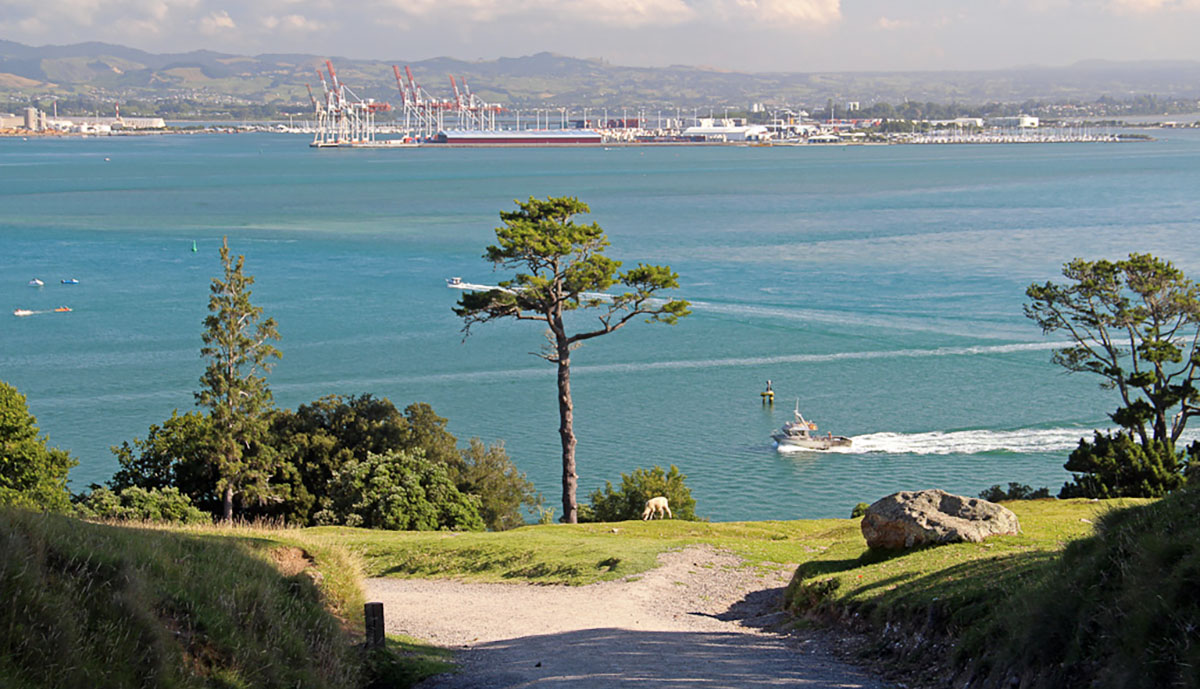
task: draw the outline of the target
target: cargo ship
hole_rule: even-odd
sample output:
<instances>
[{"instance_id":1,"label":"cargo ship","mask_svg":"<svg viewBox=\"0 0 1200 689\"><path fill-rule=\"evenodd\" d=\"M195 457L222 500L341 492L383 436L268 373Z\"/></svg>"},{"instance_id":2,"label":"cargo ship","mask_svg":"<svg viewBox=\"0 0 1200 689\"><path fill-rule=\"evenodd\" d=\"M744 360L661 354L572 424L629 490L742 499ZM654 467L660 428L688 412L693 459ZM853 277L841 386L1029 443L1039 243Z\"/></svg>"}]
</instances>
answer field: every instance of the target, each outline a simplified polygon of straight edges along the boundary
<instances>
[{"instance_id":1,"label":"cargo ship","mask_svg":"<svg viewBox=\"0 0 1200 689\"><path fill-rule=\"evenodd\" d=\"M603 137L598 131L587 129L562 129L546 130L542 129L514 130L474 130L448 129L439 132L433 139L432 143L467 145L535 145L558 144L574 145L585 144L603 144Z\"/></svg>"}]
</instances>

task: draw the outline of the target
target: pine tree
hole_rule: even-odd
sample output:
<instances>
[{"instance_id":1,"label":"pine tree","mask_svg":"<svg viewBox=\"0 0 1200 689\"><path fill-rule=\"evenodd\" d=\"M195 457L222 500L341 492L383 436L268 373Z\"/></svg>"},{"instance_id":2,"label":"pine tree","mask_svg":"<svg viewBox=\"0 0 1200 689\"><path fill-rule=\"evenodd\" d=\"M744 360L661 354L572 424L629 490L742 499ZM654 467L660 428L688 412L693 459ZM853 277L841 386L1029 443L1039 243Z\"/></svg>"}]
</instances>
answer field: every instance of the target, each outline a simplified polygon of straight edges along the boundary
<instances>
[{"instance_id":1,"label":"pine tree","mask_svg":"<svg viewBox=\"0 0 1200 689\"><path fill-rule=\"evenodd\" d=\"M259 373L269 371L272 358L278 359L282 354L268 341L280 339L274 319L262 319L262 308L251 305L250 296L254 278L243 273L244 255L232 260L226 237L220 250L225 279L213 278L210 290L209 315L204 319L203 347L200 354L210 360L201 381L204 387L196 396L198 404L209 408L215 442L211 461L218 477L217 488L222 497L222 520L228 522L232 520L234 495L262 499L270 493L267 482L272 470L272 451L261 442L268 428L268 413L272 405L272 396L266 381Z\"/></svg>"}]
</instances>

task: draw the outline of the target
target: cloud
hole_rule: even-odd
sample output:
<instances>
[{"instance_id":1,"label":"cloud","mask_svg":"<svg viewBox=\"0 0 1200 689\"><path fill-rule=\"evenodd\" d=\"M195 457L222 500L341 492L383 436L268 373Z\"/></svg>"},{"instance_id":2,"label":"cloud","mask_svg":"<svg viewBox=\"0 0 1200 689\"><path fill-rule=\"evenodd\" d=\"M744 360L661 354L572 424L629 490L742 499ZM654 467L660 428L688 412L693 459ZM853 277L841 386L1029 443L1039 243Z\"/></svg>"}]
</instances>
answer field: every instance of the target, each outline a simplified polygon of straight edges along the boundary
<instances>
[{"instance_id":1,"label":"cloud","mask_svg":"<svg viewBox=\"0 0 1200 689\"><path fill-rule=\"evenodd\" d=\"M886 31L891 31L909 28L913 26L913 22L908 20L892 19L885 17L880 17L874 24L875 28Z\"/></svg>"},{"instance_id":2,"label":"cloud","mask_svg":"<svg viewBox=\"0 0 1200 689\"><path fill-rule=\"evenodd\" d=\"M824 25L841 19L840 0L605 0L598 2L594 0L381 0L382 5L399 15L398 20L413 19L480 23L509 18L520 18L549 23L564 21L579 24L628 28L736 21L747 26L757 24Z\"/></svg>"},{"instance_id":3,"label":"cloud","mask_svg":"<svg viewBox=\"0 0 1200 689\"><path fill-rule=\"evenodd\" d=\"M309 33L325 29L325 24L298 14L289 14L282 17L267 15L260 20L261 25L269 31L281 31L299 33Z\"/></svg>"},{"instance_id":4,"label":"cloud","mask_svg":"<svg viewBox=\"0 0 1200 689\"><path fill-rule=\"evenodd\" d=\"M791 25L822 25L832 23L841 19L840 0L733 0L744 19L759 19L767 22Z\"/></svg>"},{"instance_id":5,"label":"cloud","mask_svg":"<svg viewBox=\"0 0 1200 689\"><path fill-rule=\"evenodd\" d=\"M213 12L199 20L199 30L206 35L217 35L236 28L237 26L226 10L219 10L221 11Z\"/></svg>"}]
</instances>

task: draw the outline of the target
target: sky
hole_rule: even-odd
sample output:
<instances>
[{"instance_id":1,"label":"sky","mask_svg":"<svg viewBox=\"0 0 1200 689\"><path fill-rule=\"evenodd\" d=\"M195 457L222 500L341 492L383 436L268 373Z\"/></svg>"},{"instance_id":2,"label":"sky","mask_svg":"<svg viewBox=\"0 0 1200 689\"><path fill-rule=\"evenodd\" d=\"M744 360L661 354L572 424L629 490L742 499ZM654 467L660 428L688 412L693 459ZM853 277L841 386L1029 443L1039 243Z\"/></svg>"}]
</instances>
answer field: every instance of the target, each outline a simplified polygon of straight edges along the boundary
<instances>
[{"instance_id":1,"label":"sky","mask_svg":"<svg viewBox=\"0 0 1200 689\"><path fill-rule=\"evenodd\" d=\"M35 45L104 41L156 52L182 52L201 48L238 54L297 52L327 56L407 61L443 56L474 60L516 57L547 51L578 58L602 58L613 64L636 66L693 65L741 71L869 71L997 69L1029 65L1060 66L1083 60L1200 59L1200 0L0 0L0 38Z\"/></svg>"}]
</instances>

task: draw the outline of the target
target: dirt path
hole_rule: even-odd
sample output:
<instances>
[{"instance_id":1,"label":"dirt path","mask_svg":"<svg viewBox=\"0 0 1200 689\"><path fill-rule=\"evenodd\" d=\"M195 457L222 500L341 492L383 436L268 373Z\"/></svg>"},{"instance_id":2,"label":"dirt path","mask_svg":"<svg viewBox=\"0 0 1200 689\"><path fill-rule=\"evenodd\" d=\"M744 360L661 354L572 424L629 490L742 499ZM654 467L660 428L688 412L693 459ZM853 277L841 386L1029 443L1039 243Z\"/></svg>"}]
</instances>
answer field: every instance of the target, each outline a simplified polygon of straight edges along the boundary
<instances>
[{"instance_id":1,"label":"dirt path","mask_svg":"<svg viewBox=\"0 0 1200 689\"><path fill-rule=\"evenodd\" d=\"M432 689L547 689L553 687L723 687L746 689L785 687L878 689L882 684L861 670L838 662L814 640L781 635L765 629L782 620L778 608L787 572L762 576L735 557L702 546L661 555L660 567L635 579L574 587L515 584L476 584L438 580L370 579L366 585L368 599L385 603L387 631L412 635L457 650L462 672L430 678L420 687Z\"/></svg>"}]
</instances>

